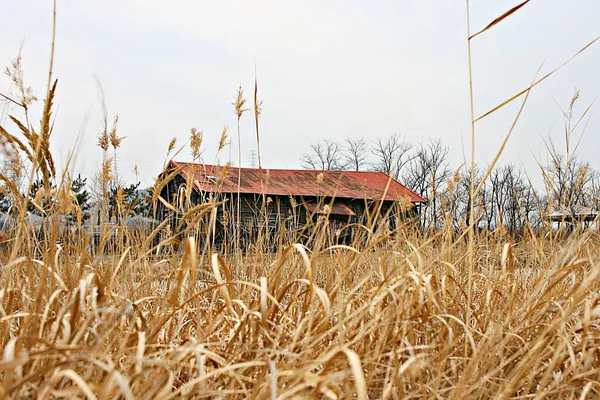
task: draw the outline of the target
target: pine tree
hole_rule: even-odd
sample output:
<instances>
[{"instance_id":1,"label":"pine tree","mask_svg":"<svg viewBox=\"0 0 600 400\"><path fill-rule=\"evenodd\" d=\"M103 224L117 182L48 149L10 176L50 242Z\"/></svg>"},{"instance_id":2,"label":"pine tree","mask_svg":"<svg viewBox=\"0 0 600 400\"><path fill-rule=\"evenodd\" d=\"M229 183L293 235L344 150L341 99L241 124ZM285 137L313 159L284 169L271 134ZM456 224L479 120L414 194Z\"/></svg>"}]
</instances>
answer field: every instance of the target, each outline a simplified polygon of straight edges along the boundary
<instances>
[{"instance_id":1,"label":"pine tree","mask_svg":"<svg viewBox=\"0 0 600 400\"><path fill-rule=\"evenodd\" d=\"M88 212L90 205L89 203L90 193L86 190L87 178L82 178L80 174L78 174L77 178L72 181L71 185L71 189L76 199L77 205L81 211L82 221L88 220L90 216Z\"/></svg>"},{"instance_id":2,"label":"pine tree","mask_svg":"<svg viewBox=\"0 0 600 400\"><path fill-rule=\"evenodd\" d=\"M27 207L28 211L33 213L37 215L43 215L42 210L45 212L49 211L51 206L52 198L51 196L42 196L41 193L45 188L44 181L40 178L32 183L29 192L29 198L30 200ZM50 190L54 189L55 187L54 183L50 181ZM36 205L33 204L34 201Z\"/></svg>"},{"instance_id":3,"label":"pine tree","mask_svg":"<svg viewBox=\"0 0 600 400\"><path fill-rule=\"evenodd\" d=\"M10 199L3 190L0 189L0 212L4 213L8 211L10 207L11 204Z\"/></svg>"},{"instance_id":4,"label":"pine tree","mask_svg":"<svg viewBox=\"0 0 600 400\"><path fill-rule=\"evenodd\" d=\"M115 186L110 189L109 198L109 217L112 221L113 216L118 223L122 217L124 218L130 215L137 215L140 213L142 205L142 197L139 191L140 182L136 184L132 184L128 186Z\"/></svg>"}]
</instances>

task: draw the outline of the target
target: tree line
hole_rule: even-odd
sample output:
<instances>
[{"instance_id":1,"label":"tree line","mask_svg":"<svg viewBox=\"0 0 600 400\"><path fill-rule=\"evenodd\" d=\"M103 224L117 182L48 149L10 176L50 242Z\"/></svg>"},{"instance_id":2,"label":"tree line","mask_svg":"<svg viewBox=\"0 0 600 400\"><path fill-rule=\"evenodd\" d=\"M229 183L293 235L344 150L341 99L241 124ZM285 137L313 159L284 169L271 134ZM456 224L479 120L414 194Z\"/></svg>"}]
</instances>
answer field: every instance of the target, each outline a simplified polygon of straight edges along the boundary
<instances>
[{"instance_id":1,"label":"tree line","mask_svg":"<svg viewBox=\"0 0 600 400\"><path fill-rule=\"evenodd\" d=\"M106 221L119 222L124 218L137 215L145 217L152 217L151 194L151 189L140 189L140 182L133 184L111 185L107 191ZM94 181L88 186L87 179L78 174L76 178L72 179L67 178L68 196L67 202L68 206L64 208L63 214L69 222L83 222L93 219L97 221L102 218L99 214L102 198ZM27 211L35 215L42 216L47 214L55 203L60 200L55 197L43 195L46 190L43 180L39 179L33 182L27 194L28 200ZM10 194L4 190L0 190L0 213L6 213L16 211L12 209L13 201ZM50 182L50 191L58 192L54 182ZM98 214L95 219L93 214Z\"/></svg>"},{"instance_id":2,"label":"tree line","mask_svg":"<svg viewBox=\"0 0 600 400\"><path fill-rule=\"evenodd\" d=\"M303 168L322 170L383 171L429 201L422 206L420 215L422 226L426 228L434 228L450 222L456 230L469 223L470 186L471 172L467 166L451 166L448 147L439 139L431 139L425 142L411 143L401 134L393 134L368 141L363 138L347 138L342 141L326 139L310 144L310 150L299 157ZM526 172L521 167L512 164L496 166L482 184L485 168L475 166L475 188L481 184L481 188L474 202L476 227L490 229L502 228L513 234L522 233L529 226L536 229L546 224L545 216L554 211L575 213L583 209L600 210L600 173L570 153L562 154L550 145L548 149L551 156L549 165L540 165L543 182L543 188L535 188Z\"/></svg>"}]
</instances>

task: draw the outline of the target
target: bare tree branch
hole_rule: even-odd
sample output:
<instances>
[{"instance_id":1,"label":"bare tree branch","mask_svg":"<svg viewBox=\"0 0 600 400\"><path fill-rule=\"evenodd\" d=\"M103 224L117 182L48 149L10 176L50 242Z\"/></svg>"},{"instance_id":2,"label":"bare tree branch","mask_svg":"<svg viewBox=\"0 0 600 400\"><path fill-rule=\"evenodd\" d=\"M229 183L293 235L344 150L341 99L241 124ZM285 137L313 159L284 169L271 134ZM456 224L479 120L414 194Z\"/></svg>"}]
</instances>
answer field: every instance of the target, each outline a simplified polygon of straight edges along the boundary
<instances>
[{"instance_id":1,"label":"bare tree branch","mask_svg":"<svg viewBox=\"0 0 600 400\"><path fill-rule=\"evenodd\" d=\"M344 160L343 149L339 142L325 139L325 140L314 143L310 145L310 150L308 153L304 153L300 158L301 165L306 169L325 170L344 170Z\"/></svg>"},{"instance_id":2,"label":"bare tree branch","mask_svg":"<svg viewBox=\"0 0 600 400\"><path fill-rule=\"evenodd\" d=\"M371 151L376 159L373 165L374 169L385 173L391 176L395 179L399 178L400 172L403 167L415 157L409 153L413 146L400 135L396 133L385 137L378 137L374 142Z\"/></svg>"},{"instance_id":3,"label":"bare tree branch","mask_svg":"<svg viewBox=\"0 0 600 400\"><path fill-rule=\"evenodd\" d=\"M368 150L369 152L368 144L364 138L347 138L344 143L343 152L344 150L344 160L345 166L349 169L356 171L364 170L367 166L368 162Z\"/></svg>"}]
</instances>

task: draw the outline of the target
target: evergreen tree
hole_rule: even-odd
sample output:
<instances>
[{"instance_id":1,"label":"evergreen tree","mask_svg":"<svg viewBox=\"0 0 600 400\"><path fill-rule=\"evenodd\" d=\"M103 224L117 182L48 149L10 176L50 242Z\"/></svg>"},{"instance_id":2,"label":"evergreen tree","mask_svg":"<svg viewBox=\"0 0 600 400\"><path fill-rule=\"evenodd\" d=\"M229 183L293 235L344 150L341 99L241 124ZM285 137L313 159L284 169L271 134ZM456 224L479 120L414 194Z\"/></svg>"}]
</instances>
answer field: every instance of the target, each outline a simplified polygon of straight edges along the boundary
<instances>
[{"instance_id":1,"label":"evergreen tree","mask_svg":"<svg viewBox=\"0 0 600 400\"><path fill-rule=\"evenodd\" d=\"M90 193L86 190L87 178L82 178L80 174L78 174L77 178L72 181L71 185L71 189L76 199L77 205L81 211L82 221L88 220L90 216L88 212L90 206L89 201L90 197Z\"/></svg>"},{"instance_id":2,"label":"evergreen tree","mask_svg":"<svg viewBox=\"0 0 600 400\"><path fill-rule=\"evenodd\" d=\"M144 217L152 217L153 212L152 205L152 188L147 188L145 189L139 190L140 198L140 203L139 207L138 214Z\"/></svg>"},{"instance_id":3,"label":"evergreen tree","mask_svg":"<svg viewBox=\"0 0 600 400\"><path fill-rule=\"evenodd\" d=\"M132 184L128 186L115 186L110 189L109 196L109 217L111 221L114 218L116 222L130 215L138 215L142 209L142 197L139 190L140 182L136 184Z\"/></svg>"},{"instance_id":4,"label":"evergreen tree","mask_svg":"<svg viewBox=\"0 0 600 400\"><path fill-rule=\"evenodd\" d=\"M37 215L42 215L42 210L46 213L50 209L52 200L51 196L40 196L40 191L44 189L44 183L43 179L38 179L32 183L29 192L29 198L30 200L27 207L28 211L33 213ZM54 183L50 181L50 190L54 189L55 187ZM31 202L35 202L38 207L37 207Z\"/></svg>"},{"instance_id":5,"label":"evergreen tree","mask_svg":"<svg viewBox=\"0 0 600 400\"><path fill-rule=\"evenodd\" d=\"M10 199L3 190L0 190L0 212L4 213L8 211L10 207L11 204Z\"/></svg>"},{"instance_id":6,"label":"evergreen tree","mask_svg":"<svg viewBox=\"0 0 600 400\"><path fill-rule=\"evenodd\" d=\"M86 188L87 179L78 174L77 178L71 181L71 185L70 189L75 198L76 204L81 211L82 221L88 220L89 216L88 211L90 207L89 202L90 195ZM29 199L36 202L45 212L49 211L51 205L53 200L52 197L44 197L38 196L39 191L44 188L44 181L40 179L33 182L29 191ZM41 216L41 210L30 202L28 205L28 211ZM67 216L70 221L77 221L77 211L73 211ZM55 188L55 184L51 182L51 190Z\"/></svg>"}]
</instances>

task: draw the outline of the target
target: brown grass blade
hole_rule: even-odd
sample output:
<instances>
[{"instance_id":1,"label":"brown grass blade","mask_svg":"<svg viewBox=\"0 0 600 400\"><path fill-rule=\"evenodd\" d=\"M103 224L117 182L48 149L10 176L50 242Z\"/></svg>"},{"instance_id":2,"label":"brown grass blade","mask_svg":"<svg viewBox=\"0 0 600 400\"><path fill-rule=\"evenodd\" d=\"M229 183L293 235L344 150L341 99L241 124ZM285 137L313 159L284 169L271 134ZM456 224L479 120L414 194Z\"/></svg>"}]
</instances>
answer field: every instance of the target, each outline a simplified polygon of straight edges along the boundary
<instances>
[{"instance_id":1,"label":"brown grass blade","mask_svg":"<svg viewBox=\"0 0 600 400\"><path fill-rule=\"evenodd\" d=\"M154 202L158 199L163 188L175 177L180 173L184 171L186 165L182 165L174 169L166 171L168 172L162 174L157 178L152 195L152 201Z\"/></svg>"},{"instance_id":2,"label":"brown grass blade","mask_svg":"<svg viewBox=\"0 0 600 400\"><path fill-rule=\"evenodd\" d=\"M7 96L2 93L0 93L0 97L4 98L4 99L13 103L18 106L23 107L21 108L26 108L25 105L20 102L17 101L8 96Z\"/></svg>"},{"instance_id":3,"label":"brown grass blade","mask_svg":"<svg viewBox=\"0 0 600 400\"><path fill-rule=\"evenodd\" d=\"M548 78L556 72L564 67L576 57L597 42L600 38L600 36L594 39L572 56L553 70L535 82L527 88L514 95L493 108L483 114L474 120L475 123L482 119L502 108L527 92Z\"/></svg>"},{"instance_id":4,"label":"brown grass blade","mask_svg":"<svg viewBox=\"0 0 600 400\"><path fill-rule=\"evenodd\" d=\"M258 165L259 169L262 169L260 146L259 123L259 119L261 115L262 109L261 107L263 102L258 100L258 86L256 72L256 66L255 68L255 74L254 97L254 106L255 126L257 143Z\"/></svg>"},{"instance_id":5,"label":"brown grass blade","mask_svg":"<svg viewBox=\"0 0 600 400\"><path fill-rule=\"evenodd\" d=\"M525 1L507 11L500 16L495 19L489 24L484 28L478 32L470 36L469 39L470 40L479 35L490 29L501 22L527 4L530 0L525 0Z\"/></svg>"},{"instance_id":6,"label":"brown grass blade","mask_svg":"<svg viewBox=\"0 0 600 400\"><path fill-rule=\"evenodd\" d=\"M229 287L226 285L231 283L231 280L224 281L220 272L221 265L226 272L227 268L223 260L220 255L216 253L212 255L211 262L212 268L215 278L217 282L220 286L219 288L228 309L231 314L237 316L230 296Z\"/></svg>"},{"instance_id":7,"label":"brown grass blade","mask_svg":"<svg viewBox=\"0 0 600 400\"><path fill-rule=\"evenodd\" d=\"M176 214L181 215L181 212L178 210L172 205L160 196L157 196L157 199L168 209Z\"/></svg>"},{"instance_id":8,"label":"brown grass blade","mask_svg":"<svg viewBox=\"0 0 600 400\"><path fill-rule=\"evenodd\" d=\"M31 143L35 142L34 141L33 137L34 137L26 126L18 120L18 119L11 115L9 115L9 117L19 128L27 140Z\"/></svg>"},{"instance_id":9,"label":"brown grass blade","mask_svg":"<svg viewBox=\"0 0 600 400\"><path fill-rule=\"evenodd\" d=\"M473 196L476 196L479 192L487 179L493 170L500 157L503 152L505 147L515 128L527 102L532 86L535 81L540 70L542 67L541 65L533 79L532 83L528 89L522 103L512 124L501 145L494 158L488 167L481 181L473 193Z\"/></svg>"},{"instance_id":10,"label":"brown grass blade","mask_svg":"<svg viewBox=\"0 0 600 400\"><path fill-rule=\"evenodd\" d=\"M356 386L357 398L361 400L367 400L367 387L364 374L359 355L355 352L349 348L345 348L341 351L343 351L346 356L351 367L352 372L355 382Z\"/></svg>"},{"instance_id":11,"label":"brown grass blade","mask_svg":"<svg viewBox=\"0 0 600 400\"><path fill-rule=\"evenodd\" d=\"M28 159L32 162L32 156L29 150L22 141L15 136L6 131L1 125L0 127L0 135L6 138L6 139L9 143L13 143L22 151L26 154Z\"/></svg>"}]
</instances>

